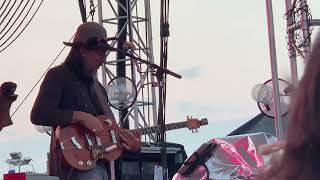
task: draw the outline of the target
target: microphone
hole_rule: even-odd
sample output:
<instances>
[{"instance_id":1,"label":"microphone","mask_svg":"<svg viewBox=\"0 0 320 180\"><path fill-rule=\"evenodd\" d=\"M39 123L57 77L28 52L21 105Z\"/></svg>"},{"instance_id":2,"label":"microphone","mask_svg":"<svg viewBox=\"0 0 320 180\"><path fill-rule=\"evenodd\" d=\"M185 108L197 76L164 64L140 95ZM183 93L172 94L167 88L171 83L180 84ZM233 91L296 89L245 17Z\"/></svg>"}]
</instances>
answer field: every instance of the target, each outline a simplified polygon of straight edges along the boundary
<instances>
[{"instance_id":1,"label":"microphone","mask_svg":"<svg viewBox=\"0 0 320 180\"><path fill-rule=\"evenodd\" d=\"M106 50L113 51L115 51L123 53L130 58L143 63L154 69L156 69L160 70L164 73L166 73L175 77L181 79L181 75L180 75L165 68L159 66L153 63L146 60L144 60L139 57L134 56L134 54L130 52L126 51L113 47L108 44L106 44ZM130 48L135 47L133 43L131 42L126 42L128 43L123 43L127 45L125 46Z\"/></svg>"},{"instance_id":2,"label":"microphone","mask_svg":"<svg viewBox=\"0 0 320 180\"><path fill-rule=\"evenodd\" d=\"M129 51L129 52L135 49L136 47L134 43L132 42L125 41L123 44L122 49L127 52ZM107 50L112 51L117 51L122 52L124 51L120 51L122 50L111 46L108 44L107 43L106 48Z\"/></svg>"},{"instance_id":3,"label":"microphone","mask_svg":"<svg viewBox=\"0 0 320 180\"><path fill-rule=\"evenodd\" d=\"M124 50L120 49L110 46L108 43L105 48L106 48L107 51L115 51L123 53L128 56L134 58L135 58L131 53L132 50L134 50L135 46L133 43L129 42L125 42L123 45L123 49Z\"/></svg>"}]
</instances>

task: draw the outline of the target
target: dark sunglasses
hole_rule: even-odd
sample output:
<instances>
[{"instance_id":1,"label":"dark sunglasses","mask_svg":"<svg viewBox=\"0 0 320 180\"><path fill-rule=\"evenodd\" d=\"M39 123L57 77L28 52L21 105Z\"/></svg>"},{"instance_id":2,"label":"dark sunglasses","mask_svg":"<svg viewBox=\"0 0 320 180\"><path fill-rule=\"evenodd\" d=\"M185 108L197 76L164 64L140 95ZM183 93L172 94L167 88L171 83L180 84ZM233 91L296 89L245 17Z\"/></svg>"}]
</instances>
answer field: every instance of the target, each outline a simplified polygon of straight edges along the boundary
<instances>
[{"instance_id":1,"label":"dark sunglasses","mask_svg":"<svg viewBox=\"0 0 320 180\"><path fill-rule=\"evenodd\" d=\"M91 37L90 39L89 37L84 45L85 47L86 48L90 50L99 50L97 51L104 52L104 54L107 50L108 45L107 40L103 38Z\"/></svg>"}]
</instances>

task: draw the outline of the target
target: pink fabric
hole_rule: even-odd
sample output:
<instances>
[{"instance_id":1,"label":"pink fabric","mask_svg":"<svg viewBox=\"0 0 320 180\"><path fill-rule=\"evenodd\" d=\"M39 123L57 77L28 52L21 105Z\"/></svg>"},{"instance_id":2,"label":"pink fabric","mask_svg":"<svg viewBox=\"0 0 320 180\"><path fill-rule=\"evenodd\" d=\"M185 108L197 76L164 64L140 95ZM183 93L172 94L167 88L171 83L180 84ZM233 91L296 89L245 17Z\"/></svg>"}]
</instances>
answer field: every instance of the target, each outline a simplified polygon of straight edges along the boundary
<instances>
[{"instance_id":1,"label":"pink fabric","mask_svg":"<svg viewBox=\"0 0 320 180\"><path fill-rule=\"evenodd\" d=\"M226 162L223 162L227 164L238 165L240 168L237 175L246 177L251 175L255 168L259 167L263 165L263 161L261 156L257 153L257 150L250 137L246 136L242 138L233 143L232 144L220 139L216 139L216 138L211 140L212 143L216 143L220 145L219 149L222 154L217 154L215 155L223 158ZM250 159L247 158L250 157Z\"/></svg>"}]
</instances>

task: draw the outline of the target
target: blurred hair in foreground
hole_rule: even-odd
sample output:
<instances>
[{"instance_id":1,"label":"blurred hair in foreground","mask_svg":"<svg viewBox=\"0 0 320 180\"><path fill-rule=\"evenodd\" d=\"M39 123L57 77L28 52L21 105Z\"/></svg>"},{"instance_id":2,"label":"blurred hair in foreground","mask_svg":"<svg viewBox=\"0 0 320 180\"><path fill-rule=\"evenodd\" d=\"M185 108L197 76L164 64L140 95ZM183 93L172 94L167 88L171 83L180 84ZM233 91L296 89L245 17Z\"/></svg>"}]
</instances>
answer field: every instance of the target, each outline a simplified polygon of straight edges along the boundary
<instances>
[{"instance_id":1,"label":"blurred hair in foreground","mask_svg":"<svg viewBox=\"0 0 320 180\"><path fill-rule=\"evenodd\" d=\"M300 81L297 90L293 91L289 112L289 125L284 147L283 148L283 153L280 158L270 161L269 166L263 170L261 176L257 179L264 180L320 180L320 34L319 32L314 40L311 52L305 68L303 77Z\"/></svg>"}]
</instances>

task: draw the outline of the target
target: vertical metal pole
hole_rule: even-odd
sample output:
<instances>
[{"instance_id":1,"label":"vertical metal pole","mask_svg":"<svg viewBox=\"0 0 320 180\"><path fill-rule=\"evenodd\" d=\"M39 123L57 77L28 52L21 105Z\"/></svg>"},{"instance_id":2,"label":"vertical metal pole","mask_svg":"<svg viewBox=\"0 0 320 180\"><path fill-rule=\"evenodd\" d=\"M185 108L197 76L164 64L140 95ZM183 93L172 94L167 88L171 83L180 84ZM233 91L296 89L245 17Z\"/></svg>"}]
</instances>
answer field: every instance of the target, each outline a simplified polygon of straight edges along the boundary
<instances>
[{"instance_id":1,"label":"vertical metal pole","mask_svg":"<svg viewBox=\"0 0 320 180\"><path fill-rule=\"evenodd\" d=\"M146 23L148 28L147 27L148 32L147 33L148 41L149 53L149 58L152 63L154 63L153 48L152 30L151 13L151 11L150 0L145 0L145 13L147 18L148 18ZM157 125L158 124L157 113L157 104L156 89L155 87L151 87L152 104L153 120L153 125ZM151 82L156 82L155 76L151 75Z\"/></svg>"},{"instance_id":2,"label":"vertical metal pole","mask_svg":"<svg viewBox=\"0 0 320 180\"><path fill-rule=\"evenodd\" d=\"M287 44L289 49L288 51L289 55L291 71L291 78L293 87L297 87L298 85L298 75L297 66L296 51L293 45L293 43L295 43L294 35L294 31L288 30L287 32L288 40L288 44ZM290 0L285 0L286 10L287 13L291 10L292 6L292 1ZM293 23L293 19L292 15L289 15L287 18L287 27L289 27ZM288 29L290 28L286 28Z\"/></svg>"},{"instance_id":3,"label":"vertical metal pole","mask_svg":"<svg viewBox=\"0 0 320 180\"><path fill-rule=\"evenodd\" d=\"M128 33L129 37L128 37L130 42L133 42L133 22L132 17L131 4L131 0L127 0L127 15L128 29ZM134 119L134 128L139 128L138 110L138 105L136 100L133 105L133 109L134 109L133 113ZM135 81L136 83L136 74L135 67L133 63L129 63L131 64L131 77L134 83Z\"/></svg>"},{"instance_id":4,"label":"vertical metal pole","mask_svg":"<svg viewBox=\"0 0 320 180\"><path fill-rule=\"evenodd\" d=\"M283 124L281 119L280 110L280 102L279 87L278 80L277 63L276 54L275 41L274 24L273 19L272 0L266 0L267 21L268 25L268 29L269 49L270 55L271 71L272 75L273 93L274 110L275 118L275 124L276 136L278 140L283 139Z\"/></svg>"},{"instance_id":5,"label":"vertical metal pole","mask_svg":"<svg viewBox=\"0 0 320 180\"><path fill-rule=\"evenodd\" d=\"M102 4L101 0L99 0L97 1L98 7L98 17L99 25L100 23L103 27L103 23L102 21L103 17L102 10ZM101 68L102 75L101 73L102 79L102 83L105 88L107 86L107 82L106 73L105 64L103 64Z\"/></svg>"},{"instance_id":6,"label":"vertical metal pole","mask_svg":"<svg viewBox=\"0 0 320 180\"><path fill-rule=\"evenodd\" d=\"M127 28L126 24L127 22L127 18L119 18L118 21L118 35L119 33L117 44L117 48L119 49L123 49L123 45L126 40L127 36ZM116 69L118 78L119 77L126 77L126 61L119 61L115 64L117 64ZM119 0L118 3L118 17L127 17L128 15L128 13L126 9L123 9L126 8L127 1L125 0ZM129 110L125 109L121 112L119 112L119 118L122 125L122 128L127 129L129 129L129 119L124 122L124 117L127 115L128 111ZM126 57L125 53L117 52L117 59L125 59ZM120 32L123 30L123 33Z\"/></svg>"}]
</instances>

